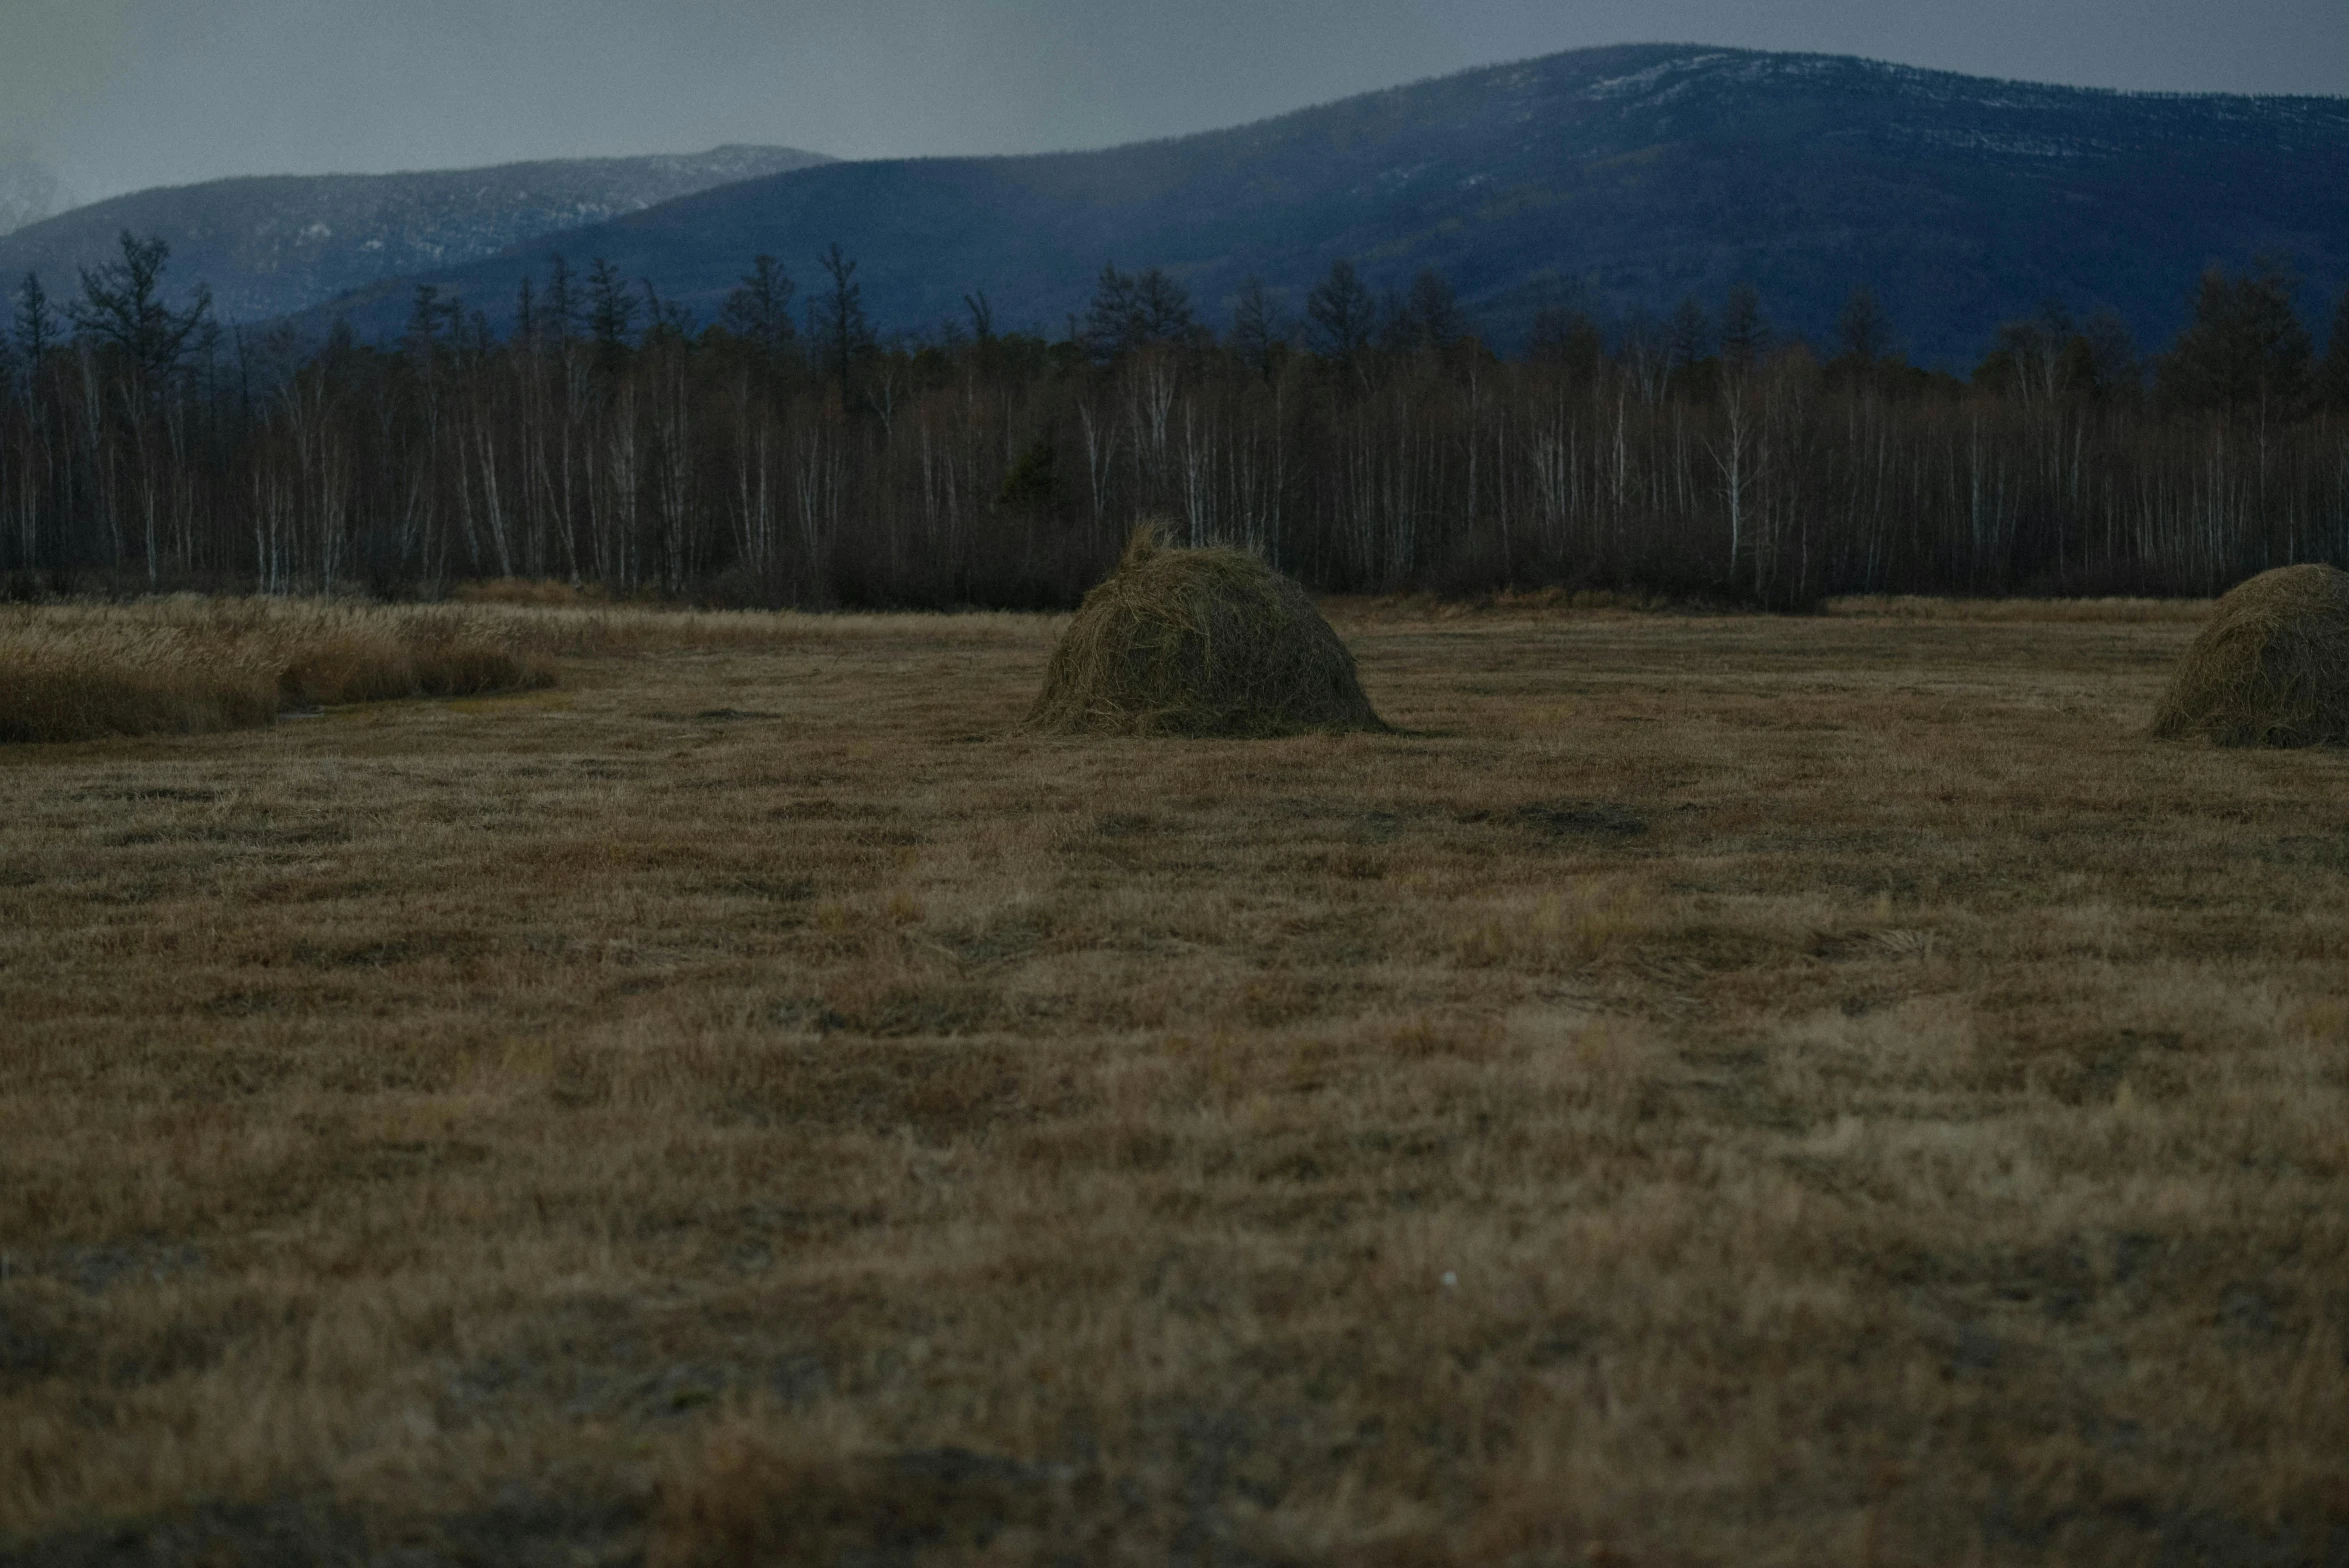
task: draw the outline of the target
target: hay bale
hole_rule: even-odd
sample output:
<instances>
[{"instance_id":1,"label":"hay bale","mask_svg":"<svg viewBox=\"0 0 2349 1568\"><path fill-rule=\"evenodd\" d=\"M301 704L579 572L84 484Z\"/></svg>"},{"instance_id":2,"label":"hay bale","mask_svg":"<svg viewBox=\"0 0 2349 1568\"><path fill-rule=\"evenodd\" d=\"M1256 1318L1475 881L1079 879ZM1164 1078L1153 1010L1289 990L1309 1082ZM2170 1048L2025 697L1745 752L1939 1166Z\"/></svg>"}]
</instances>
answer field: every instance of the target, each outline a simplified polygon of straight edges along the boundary
<instances>
[{"instance_id":1,"label":"hay bale","mask_svg":"<svg viewBox=\"0 0 2349 1568\"><path fill-rule=\"evenodd\" d=\"M2188 650L2156 711L2152 734L2164 738L2206 737L2219 745L2299 746L2349 743L2349 573L2324 565L2296 565L2268 571L2243 583L2221 598L2211 619Z\"/></svg>"},{"instance_id":2,"label":"hay bale","mask_svg":"<svg viewBox=\"0 0 2349 1568\"><path fill-rule=\"evenodd\" d=\"M1226 549L1167 549L1146 529L1138 530L1114 573L1088 594L1051 658L1042 690L1027 720L1031 727L1065 733L1168 734L1190 736L1266 736L1306 732L1386 729L1360 689L1353 657L1301 588L1252 556Z\"/></svg>"}]
</instances>

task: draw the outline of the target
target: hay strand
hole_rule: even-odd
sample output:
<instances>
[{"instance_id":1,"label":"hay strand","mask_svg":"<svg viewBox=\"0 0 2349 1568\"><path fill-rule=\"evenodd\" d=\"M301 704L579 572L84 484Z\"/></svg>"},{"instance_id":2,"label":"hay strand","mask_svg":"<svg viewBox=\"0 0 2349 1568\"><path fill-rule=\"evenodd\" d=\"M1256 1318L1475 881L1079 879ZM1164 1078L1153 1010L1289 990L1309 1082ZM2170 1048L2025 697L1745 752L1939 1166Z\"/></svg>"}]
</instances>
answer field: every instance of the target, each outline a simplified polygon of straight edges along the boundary
<instances>
[{"instance_id":1,"label":"hay strand","mask_svg":"<svg viewBox=\"0 0 2349 1568\"><path fill-rule=\"evenodd\" d=\"M1056 649L1027 722L1032 728L1062 733L1259 737L1300 733L1387 729L1360 689L1354 658L1301 588L1254 557L1231 549L1167 549L1148 526L1136 529L1115 572L1089 593Z\"/></svg>"},{"instance_id":2,"label":"hay strand","mask_svg":"<svg viewBox=\"0 0 2349 1568\"><path fill-rule=\"evenodd\" d=\"M2221 746L2349 744L2349 573L2324 565L2297 565L2265 571L2221 597L2211 619L2187 651L2155 712L2152 734L2163 739L2204 737Z\"/></svg>"}]
</instances>

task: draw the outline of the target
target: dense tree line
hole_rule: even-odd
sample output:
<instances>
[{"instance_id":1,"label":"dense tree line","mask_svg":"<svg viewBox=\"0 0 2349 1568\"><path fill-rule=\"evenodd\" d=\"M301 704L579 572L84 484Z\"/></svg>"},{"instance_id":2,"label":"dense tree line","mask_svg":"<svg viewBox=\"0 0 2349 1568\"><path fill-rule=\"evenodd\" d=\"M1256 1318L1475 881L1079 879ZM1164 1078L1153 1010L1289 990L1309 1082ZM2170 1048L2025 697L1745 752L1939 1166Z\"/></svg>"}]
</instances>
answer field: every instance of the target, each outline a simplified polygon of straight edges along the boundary
<instances>
[{"instance_id":1,"label":"dense tree line","mask_svg":"<svg viewBox=\"0 0 2349 1568\"><path fill-rule=\"evenodd\" d=\"M1650 588L1786 606L1842 592L2206 592L2285 560L2349 561L2349 299L2321 359L2276 270L2202 278L2190 328L2148 365L2114 318L2073 321L2059 306L2004 328L1969 381L1908 366L1870 295L1854 293L1830 348L1776 338L1753 290L1607 328L1565 305L1540 310L1516 358L1490 352L1439 275L1383 296L1340 260L1293 316L1261 285L1244 288L1219 332L1165 272L1103 269L1089 310L1059 337L998 330L986 297L925 338L882 340L867 321L855 261L831 246L804 293L774 258L759 257L709 326L602 262L526 282L502 338L479 312L420 288L404 341L387 347L220 330L204 300L167 304L165 246L124 235L120 258L88 273L62 306L32 277L15 290L0 370L0 568L14 592L199 586L431 595L464 578L532 577L746 604L1065 605L1098 576L1138 514L1162 515L1185 541L1239 543L1324 589L1473 591L1554 584Z\"/></svg>"}]
</instances>

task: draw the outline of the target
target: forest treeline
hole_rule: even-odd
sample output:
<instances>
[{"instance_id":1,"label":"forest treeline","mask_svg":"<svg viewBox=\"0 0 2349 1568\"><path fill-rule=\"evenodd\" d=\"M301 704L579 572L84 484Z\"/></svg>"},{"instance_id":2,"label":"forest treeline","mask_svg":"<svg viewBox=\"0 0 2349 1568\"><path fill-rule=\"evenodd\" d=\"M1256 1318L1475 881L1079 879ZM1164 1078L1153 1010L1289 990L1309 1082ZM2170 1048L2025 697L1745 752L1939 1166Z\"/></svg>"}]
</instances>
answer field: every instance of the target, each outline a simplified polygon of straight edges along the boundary
<instances>
[{"instance_id":1,"label":"forest treeline","mask_svg":"<svg viewBox=\"0 0 2349 1568\"><path fill-rule=\"evenodd\" d=\"M1607 328L1564 304L1541 309L1514 357L1486 348L1440 275L1383 296L1340 260L1292 317L1259 285L1213 325L1165 272L1103 269L1089 311L1058 336L997 330L983 294L956 321L922 337L881 339L866 320L854 261L833 245L801 288L772 257L755 259L717 321L705 325L603 262L526 281L503 335L461 302L419 288L408 333L396 346L221 329L203 295L172 305L165 244L124 234L120 253L59 302L33 277L14 290L0 364L0 575L14 595L177 588L431 596L467 579L529 577L742 605L1065 606L1101 575L1138 515L1165 518L1179 542L1240 544L1322 590L1476 592L1557 584L1690 594L1787 608L1844 592L2208 594L2270 564L2349 560L2349 297L2320 356L2280 270L2205 274L2184 334L2148 360L2111 316L2076 322L2058 306L2002 329L1969 380L1909 366L1871 296L1855 291L1830 346L1775 335L1753 290Z\"/></svg>"}]
</instances>

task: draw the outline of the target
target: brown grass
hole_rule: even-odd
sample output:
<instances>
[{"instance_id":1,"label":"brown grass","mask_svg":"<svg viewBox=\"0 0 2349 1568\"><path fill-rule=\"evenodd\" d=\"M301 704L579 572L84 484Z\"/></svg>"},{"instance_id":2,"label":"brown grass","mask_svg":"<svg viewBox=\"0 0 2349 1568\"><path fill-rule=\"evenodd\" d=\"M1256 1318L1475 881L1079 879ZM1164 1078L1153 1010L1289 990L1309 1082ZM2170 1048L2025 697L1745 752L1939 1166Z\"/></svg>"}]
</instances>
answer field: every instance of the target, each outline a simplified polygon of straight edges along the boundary
<instances>
[{"instance_id":1,"label":"brown grass","mask_svg":"<svg viewBox=\"0 0 2349 1568\"><path fill-rule=\"evenodd\" d=\"M198 630L156 618L81 616L11 610L0 612L0 742L41 742L161 732L200 733L268 724L278 715L279 695L276 674L258 648L229 645Z\"/></svg>"},{"instance_id":2,"label":"brown grass","mask_svg":"<svg viewBox=\"0 0 2349 1568\"><path fill-rule=\"evenodd\" d=\"M291 600L219 601L186 596L120 605L0 606L0 743L69 741L148 734L200 734L272 724L285 709L537 690L555 684L557 657L632 653L684 646L710 648L897 635L919 618L877 616L856 618L580 607L567 599L558 595L490 594L464 607L382 606ZM980 615L958 618L963 631L1027 637L1023 618Z\"/></svg>"},{"instance_id":3,"label":"brown grass","mask_svg":"<svg viewBox=\"0 0 2349 1568\"><path fill-rule=\"evenodd\" d=\"M2208 617L2210 601L2188 599L2110 598L2082 599L1956 599L1889 595L1840 597L1826 602L1826 614L1861 618L1996 623L2052 621L2138 623L2199 623Z\"/></svg>"},{"instance_id":4,"label":"brown grass","mask_svg":"<svg viewBox=\"0 0 2349 1568\"><path fill-rule=\"evenodd\" d=\"M501 578L462 583L454 586L453 595L461 603L534 606L539 607L571 607L599 602L604 596L598 588L576 586L560 580L521 578Z\"/></svg>"},{"instance_id":5,"label":"brown grass","mask_svg":"<svg viewBox=\"0 0 2349 1568\"><path fill-rule=\"evenodd\" d=\"M2314 564L2277 568L2255 576L2226 594L2185 655L2155 711L2152 733L2165 739L2204 738L2224 746L2296 746L2349 743L2349 572Z\"/></svg>"},{"instance_id":6,"label":"brown grass","mask_svg":"<svg viewBox=\"0 0 2349 1568\"><path fill-rule=\"evenodd\" d=\"M120 606L17 607L0 611L0 742L53 742L154 733L193 734L270 724L286 703L298 706L473 695L545 686L555 679L550 661L517 643L511 625L451 610L376 608L297 601L220 602L186 597Z\"/></svg>"},{"instance_id":7,"label":"brown grass","mask_svg":"<svg viewBox=\"0 0 2349 1568\"><path fill-rule=\"evenodd\" d=\"M1065 734L1147 734L1254 737L1386 728L1362 692L1353 656L1300 587L1251 555L1228 549L1167 549L1149 524L1137 529L1113 574L1087 594L1052 655L1028 722L1035 729Z\"/></svg>"},{"instance_id":8,"label":"brown grass","mask_svg":"<svg viewBox=\"0 0 2349 1568\"><path fill-rule=\"evenodd\" d=\"M565 655L559 691L353 708L264 731L0 751L0 1559L18 1563L985 1561L1575 1564L2330 1563L2349 1538L2349 755L2154 745L2141 719L2194 629L2183 622L1552 616L1339 622L1399 733L1230 742L1049 739L1017 727L1053 642L1047 620L750 619L612 623L607 651Z\"/></svg>"}]
</instances>

